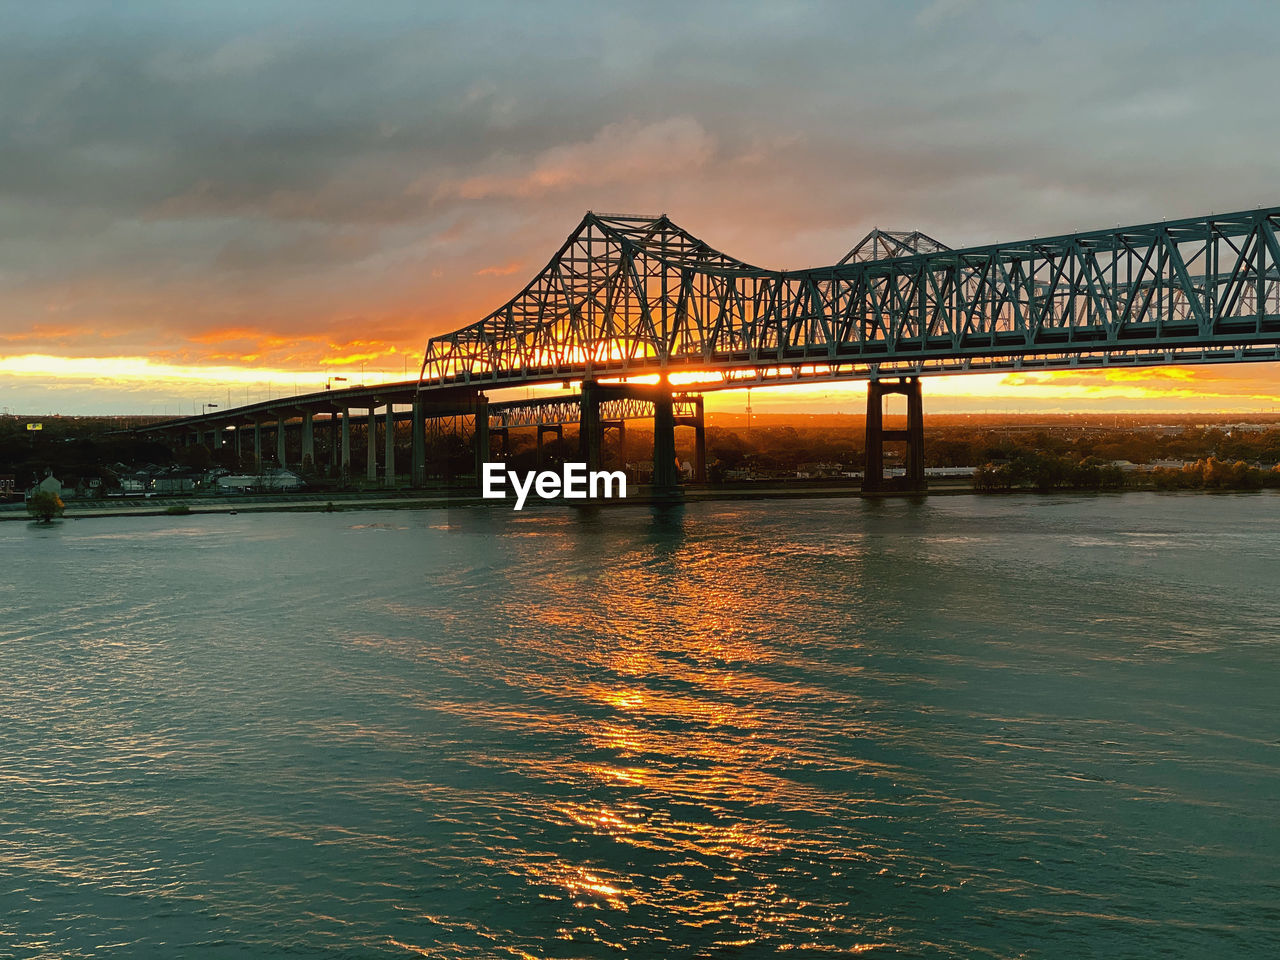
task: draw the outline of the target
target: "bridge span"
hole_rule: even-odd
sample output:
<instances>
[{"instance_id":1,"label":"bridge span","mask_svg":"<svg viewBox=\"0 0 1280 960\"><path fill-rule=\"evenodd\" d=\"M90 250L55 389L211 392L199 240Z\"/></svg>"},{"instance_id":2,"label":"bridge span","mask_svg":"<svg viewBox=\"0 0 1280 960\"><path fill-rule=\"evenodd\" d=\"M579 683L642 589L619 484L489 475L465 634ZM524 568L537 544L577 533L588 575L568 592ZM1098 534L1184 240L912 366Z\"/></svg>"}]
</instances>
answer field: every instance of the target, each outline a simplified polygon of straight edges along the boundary
<instances>
[{"instance_id":1,"label":"bridge span","mask_svg":"<svg viewBox=\"0 0 1280 960\"><path fill-rule=\"evenodd\" d=\"M412 483L424 480L427 424L457 417L469 421L477 461L489 455L490 437L521 426L554 427L489 403L485 390L580 382L581 394L554 403L577 405L581 454L596 469L603 425L624 421L601 407L626 403L655 417L655 485L674 485L674 383L691 392L786 383L863 379L871 382L868 394L866 488L883 484L877 453L888 439L907 443L908 486L923 487L921 376L983 372L1280 360L1280 207L951 250L925 234L874 231L834 265L790 271L765 269L721 253L665 217L588 213L541 271L513 298L477 322L428 341L417 381L312 393L146 427L173 435L233 429L253 425L255 459L262 462L262 424L274 424L278 462L286 463L286 425L298 422L300 458L314 457L313 419L319 415L343 433L329 445L334 458L349 466L351 410L364 411L370 478L376 478L376 409L384 410L384 474L394 482L396 422L408 422ZM879 403L886 391L908 394L908 429L894 434L883 430ZM701 407L685 418L701 433Z\"/></svg>"}]
</instances>

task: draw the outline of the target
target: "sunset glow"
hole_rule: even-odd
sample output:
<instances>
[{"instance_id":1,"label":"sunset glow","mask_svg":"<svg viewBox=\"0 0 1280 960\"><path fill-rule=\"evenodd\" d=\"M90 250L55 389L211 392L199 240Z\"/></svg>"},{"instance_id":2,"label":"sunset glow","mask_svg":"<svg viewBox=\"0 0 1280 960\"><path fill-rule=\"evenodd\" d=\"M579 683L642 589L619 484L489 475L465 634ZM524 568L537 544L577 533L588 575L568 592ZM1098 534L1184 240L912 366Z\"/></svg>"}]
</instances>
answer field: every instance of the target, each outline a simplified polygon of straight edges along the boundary
<instances>
[{"instance_id":1,"label":"sunset glow","mask_svg":"<svg viewBox=\"0 0 1280 960\"><path fill-rule=\"evenodd\" d=\"M516 69L489 25L473 34L429 19L412 29L391 31L348 12L317 23L314 45L333 61L323 69L268 17L228 11L195 23L178 14L160 24L138 14L89 17L87 30L112 56L94 60L50 31L12 25L7 62L33 64L29 112L13 118L15 162L0 180L0 213L12 226L0 265L0 394L10 410L70 413L148 412L220 391L223 401L319 389L332 374L377 382L414 376L428 339L474 322L507 302L547 263L586 210L667 214L715 249L761 267L788 270L837 262L870 228L918 229L955 248L1278 202L1269 167L1271 125L1254 122L1250 151L1226 151L1169 137L1169 129L1209 129L1242 106L1234 81L1211 69L1186 97L1147 102L1124 67L1134 53L1118 39L1082 38L1078 24L1028 9L1008 16L1012 39L996 47L1024 77L1012 102L997 77L970 73L952 57L952 29L967 23L961 1L884 16L892 43L860 52L858 89L879 89L878 97L838 97L817 66L846 58L806 57L785 80L726 98L714 67L730 49L694 47L707 73L682 78L679 97L640 79L653 58L676 63L690 38L638 39L637 74L608 58L594 58L572 85L539 57ZM988 375L927 381L929 409L1176 409L1186 411L1270 409L1278 392L1268 370ZM1075 63L1084 49L1094 93L1079 102L1113 105L1067 124L1044 122L1060 88L1038 69L1047 58ZM817 413L856 405L863 389L854 383L753 390L753 409L791 411L805 397ZM812 19L778 9L765 25L748 16L736 30L810 34ZM923 67L882 91L880 78L896 71L903 48ZM962 104L938 105L960 70L971 88ZM636 357L638 345L616 342L598 352L596 360ZM1207 50L1170 34L1185 63ZM578 23L576 42L601 50L594 28ZM372 60L348 48L353 36L384 54ZM732 394L708 399L712 409L742 402ZM975 105L1006 102L998 116ZM829 43L820 30L803 49Z\"/></svg>"}]
</instances>

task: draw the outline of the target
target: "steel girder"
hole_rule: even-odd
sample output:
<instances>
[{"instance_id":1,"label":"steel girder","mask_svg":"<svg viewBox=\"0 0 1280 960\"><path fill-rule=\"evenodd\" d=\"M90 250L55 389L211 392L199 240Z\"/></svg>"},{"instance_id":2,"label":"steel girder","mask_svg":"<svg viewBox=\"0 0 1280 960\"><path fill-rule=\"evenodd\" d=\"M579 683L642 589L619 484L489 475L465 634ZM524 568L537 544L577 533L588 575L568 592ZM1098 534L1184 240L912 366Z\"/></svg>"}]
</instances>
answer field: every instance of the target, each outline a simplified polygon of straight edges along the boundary
<instances>
[{"instance_id":1,"label":"steel girder","mask_svg":"<svg viewBox=\"0 0 1280 960\"><path fill-rule=\"evenodd\" d=\"M475 324L429 341L420 374L420 390L464 383L495 386L692 371L720 374L722 387L800 379L849 379L998 370L1274 359L1280 356L1280 207L952 251L923 235L872 233L871 251L915 252L864 261L865 242L835 266L793 271L766 270L719 253L666 218L589 213L540 274L512 300Z\"/></svg>"},{"instance_id":2,"label":"steel girder","mask_svg":"<svg viewBox=\"0 0 1280 960\"><path fill-rule=\"evenodd\" d=\"M490 405L489 412L491 429L577 424L581 419L581 397L575 396L567 398L552 397ZM621 397L600 401L598 417L602 420L634 420L651 419L654 414L654 401L633 397ZM677 418L691 418L696 416L696 398L677 395L672 397L673 415Z\"/></svg>"}]
</instances>

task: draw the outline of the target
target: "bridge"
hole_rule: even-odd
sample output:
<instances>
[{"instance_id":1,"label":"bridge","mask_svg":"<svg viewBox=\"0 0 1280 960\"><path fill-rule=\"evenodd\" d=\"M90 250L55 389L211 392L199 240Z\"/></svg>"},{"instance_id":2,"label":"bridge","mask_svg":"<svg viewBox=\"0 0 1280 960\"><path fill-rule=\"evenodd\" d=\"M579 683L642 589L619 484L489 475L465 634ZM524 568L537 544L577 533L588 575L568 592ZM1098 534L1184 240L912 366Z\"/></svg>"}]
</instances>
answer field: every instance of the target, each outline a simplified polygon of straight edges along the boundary
<instances>
[{"instance_id":1,"label":"bridge","mask_svg":"<svg viewBox=\"0 0 1280 960\"><path fill-rule=\"evenodd\" d=\"M175 434L234 429L253 424L259 461L262 423L275 424L278 460L285 463L286 424L299 421L302 458L307 456L313 416L324 415L343 438L330 444L333 459L349 464L350 410L366 410L370 478L376 477L375 409L384 409L384 475L394 479L396 422L406 421L414 484L425 477L427 423L449 418L467 419L477 459L489 456L491 430L509 430L531 417L489 402L485 390L581 382L581 392L561 403L560 428L576 406L580 449L592 470L599 465L604 425L620 420L601 405L625 403L654 417L654 484L675 485L673 383L693 392L787 383L868 380L866 490L883 485L880 453L886 440L907 443L907 486L923 487L922 377L979 372L1280 360L1280 207L1249 211L952 250L924 234L873 231L833 266L787 271L757 267L716 250L666 217L588 213L541 271L513 298L477 322L428 341L417 381L310 394L154 425L148 429ZM907 394L907 430L883 430L882 395ZM685 418L701 432L701 409Z\"/></svg>"}]
</instances>

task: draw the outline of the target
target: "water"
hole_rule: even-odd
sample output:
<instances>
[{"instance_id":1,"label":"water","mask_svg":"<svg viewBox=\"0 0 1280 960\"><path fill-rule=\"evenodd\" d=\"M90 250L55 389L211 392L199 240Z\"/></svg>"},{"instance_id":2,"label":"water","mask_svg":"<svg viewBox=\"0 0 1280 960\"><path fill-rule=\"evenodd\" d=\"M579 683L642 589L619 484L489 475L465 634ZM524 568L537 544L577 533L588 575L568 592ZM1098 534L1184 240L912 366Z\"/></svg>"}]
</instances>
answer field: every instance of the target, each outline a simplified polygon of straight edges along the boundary
<instances>
[{"instance_id":1,"label":"water","mask_svg":"<svg viewBox=\"0 0 1280 960\"><path fill-rule=\"evenodd\" d=\"M593 512L474 510L68 520L52 528L0 523L0 714L0 955L18 957L746 957L860 952L871 957L1271 957L1280 953L1280 728L1276 716L1280 660L1280 496L1135 495L740 502Z\"/></svg>"}]
</instances>

